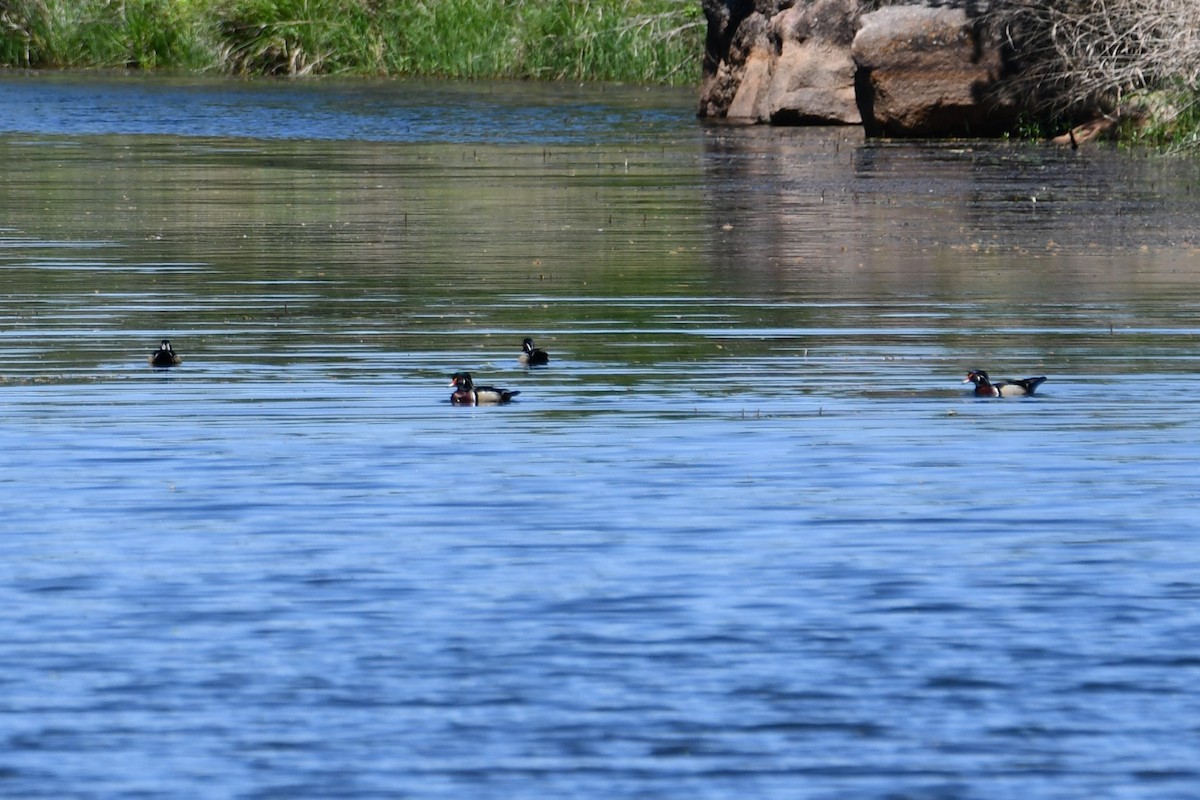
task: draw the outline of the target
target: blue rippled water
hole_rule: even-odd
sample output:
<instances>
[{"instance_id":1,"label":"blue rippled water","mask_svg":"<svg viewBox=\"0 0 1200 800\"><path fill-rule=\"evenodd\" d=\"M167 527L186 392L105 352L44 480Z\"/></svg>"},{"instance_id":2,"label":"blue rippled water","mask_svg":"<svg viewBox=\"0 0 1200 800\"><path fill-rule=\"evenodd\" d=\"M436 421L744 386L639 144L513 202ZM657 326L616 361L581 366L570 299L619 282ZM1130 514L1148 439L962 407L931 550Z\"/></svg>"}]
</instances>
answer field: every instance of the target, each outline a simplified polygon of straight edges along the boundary
<instances>
[{"instance_id":1,"label":"blue rippled water","mask_svg":"<svg viewBox=\"0 0 1200 800\"><path fill-rule=\"evenodd\" d=\"M604 90L571 89L595 115L571 116L549 140L460 123L466 133L373 142L355 84L184 84L233 109L216 130L173 122L177 81L29 77L0 80L0 95L25 99L8 117L0 191L0 795L12 797L467 798L1190 798L1200 795L1200 647L1195 396L1200 297L1191 165L1106 149L1072 154L1034 146L867 142L844 131L702 130L675 93L646 93L656 128ZM1003 375L1049 374L1034 399L975 400L960 381L975 366ZM452 408L448 375L459 368L522 393L506 407ZM300 118L245 138L258 115L313 94L333 123L307 138ZM503 87L514 120L560 108L561 89ZM460 121L493 114L477 87L445 86ZM185 358L177 370L150 370L144 357L167 334ZM515 360L525 334L553 353L550 368L526 370ZM22 123L56 107L61 131ZM106 108L135 108L120 125Z\"/></svg>"},{"instance_id":2,"label":"blue rippled water","mask_svg":"<svg viewBox=\"0 0 1200 800\"><path fill-rule=\"evenodd\" d=\"M615 85L589 87L566 83L539 84L533 92L523 83L319 79L293 82L233 81L186 77L170 78L135 76L107 80L52 73L32 73L15 77L0 75L0 133L59 135L152 135L290 140L343 140L389 142L434 142L521 145L534 141L544 145L616 144L677 130L692 101L692 90L653 90Z\"/></svg>"}]
</instances>

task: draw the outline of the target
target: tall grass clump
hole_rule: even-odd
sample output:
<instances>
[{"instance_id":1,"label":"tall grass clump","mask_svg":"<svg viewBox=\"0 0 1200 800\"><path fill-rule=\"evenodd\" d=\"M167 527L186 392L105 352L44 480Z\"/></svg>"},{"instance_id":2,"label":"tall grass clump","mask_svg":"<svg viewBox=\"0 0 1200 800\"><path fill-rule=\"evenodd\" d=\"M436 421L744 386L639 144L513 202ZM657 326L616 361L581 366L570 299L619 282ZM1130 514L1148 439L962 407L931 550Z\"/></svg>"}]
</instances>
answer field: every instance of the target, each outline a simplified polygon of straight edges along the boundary
<instances>
[{"instance_id":1,"label":"tall grass clump","mask_svg":"<svg viewBox=\"0 0 1200 800\"><path fill-rule=\"evenodd\" d=\"M309 72L347 72L475 78L497 77L664 82L696 81L703 40L703 23L699 4L685 0L403 0L225 0L219 4L223 68L236 72L298 74Z\"/></svg>"},{"instance_id":2,"label":"tall grass clump","mask_svg":"<svg viewBox=\"0 0 1200 800\"><path fill-rule=\"evenodd\" d=\"M475 2L404 2L393 5L391 30L396 34L389 52L393 53L392 71L466 78L489 76L550 79L593 79L644 82L689 82L697 79L703 44L703 24L699 4L681 0L574 0L565 3L546 0L479 0Z\"/></svg>"},{"instance_id":3,"label":"tall grass clump","mask_svg":"<svg viewBox=\"0 0 1200 800\"><path fill-rule=\"evenodd\" d=\"M995 0L986 20L1008 45L1015 65L1017 88L1028 98L1033 112L1045 119L1072 121L1100 115L1138 120L1135 136L1147 136L1161 141L1194 139L1200 119L1200 0Z\"/></svg>"},{"instance_id":4,"label":"tall grass clump","mask_svg":"<svg viewBox=\"0 0 1200 800\"><path fill-rule=\"evenodd\" d=\"M525 3L517 29L527 71L538 78L577 78L591 70L598 70L619 80L646 81L656 74L671 78L695 78L691 72L703 51L699 18L682 13L678 3L642 3L626 2L615 8L611 3L583 2Z\"/></svg>"},{"instance_id":5,"label":"tall grass clump","mask_svg":"<svg viewBox=\"0 0 1200 800\"><path fill-rule=\"evenodd\" d=\"M161 67L204 68L211 60L211 46L202 34L191 1L166 2L161 0L0 0L0 65L14 67L95 68L137 68L152 69Z\"/></svg>"},{"instance_id":6,"label":"tall grass clump","mask_svg":"<svg viewBox=\"0 0 1200 800\"><path fill-rule=\"evenodd\" d=\"M289 75L352 73L366 74L386 72L385 31L381 26L388 18L387 8L394 4L372 0L208 0L205 15L215 26L218 49L215 66L222 71L243 74Z\"/></svg>"},{"instance_id":7,"label":"tall grass clump","mask_svg":"<svg viewBox=\"0 0 1200 800\"><path fill-rule=\"evenodd\" d=\"M272 75L375 74L469 78L531 78L680 83L697 81L705 31L700 6L695 0L0 0L0 66L81 68L94 67L169 68Z\"/></svg>"}]
</instances>

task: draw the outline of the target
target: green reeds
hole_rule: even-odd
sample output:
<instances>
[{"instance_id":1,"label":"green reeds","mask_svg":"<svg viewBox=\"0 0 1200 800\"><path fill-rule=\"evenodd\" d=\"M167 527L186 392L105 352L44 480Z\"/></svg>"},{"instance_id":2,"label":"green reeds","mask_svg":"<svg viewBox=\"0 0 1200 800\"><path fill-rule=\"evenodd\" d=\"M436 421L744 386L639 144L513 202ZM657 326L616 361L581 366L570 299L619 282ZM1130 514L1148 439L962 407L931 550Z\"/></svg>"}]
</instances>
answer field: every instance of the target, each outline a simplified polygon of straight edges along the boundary
<instances>
[{"instance_id":1,"label":"green reeds","mask_svg":"<svg viewBox=\"0 0 1200 800\"><path fill-rule=\"evenodd\" d=\"M694 0L379 0L0 0L0 66L33 68L156 68L272 75L337 74L440 76L459 78L531 78L669 83L697 82L705 32L699 3Z\"/></svg>"},{"instance_id":2,"label":"green reeds","mask_svg":"<svg viewBox=\"0 0 1200 800\"><path fill-rule=\"evenodd\" d=\"M0 65L14 67L105 68L127 67L150 68L173 66L198 69L209 60L209 46L193 27L197 24L191 3L152 0L0 0Z\"/></svg>"}]
</instances>

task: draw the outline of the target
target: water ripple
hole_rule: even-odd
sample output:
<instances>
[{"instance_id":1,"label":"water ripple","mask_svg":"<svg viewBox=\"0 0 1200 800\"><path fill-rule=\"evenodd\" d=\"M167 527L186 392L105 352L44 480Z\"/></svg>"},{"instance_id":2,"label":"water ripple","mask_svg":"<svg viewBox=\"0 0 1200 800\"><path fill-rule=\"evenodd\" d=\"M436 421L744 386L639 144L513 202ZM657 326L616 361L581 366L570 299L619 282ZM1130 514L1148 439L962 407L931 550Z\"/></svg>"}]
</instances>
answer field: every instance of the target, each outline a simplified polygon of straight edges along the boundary
<instances>
[{"instance_id":1,"label":"water ripple","mask_svg":"<svg viewBox=\"0 0 1200 800\"><path fill-rule=\"evenodd\" d=\"M381 131L432 95L400 85L351 91L344 117L326 117L345 84L281 85L8 76L0 84L22 134L2 137L0 344L1 649L0 794L24 797L815 797L1186 797L1193 794L1197 706L1195 500L1196 287L1191 168L1101 149L1072 155L1034 146L867 142L846 132L698 128L674 95L558 87L508 116L494 111L532 87L480 102L481 87L448 87L428 129ZM977 366L1005 376L1050 375L1034 399L974 399L960 380ZM505 407L452 408L448 375L459 369L522 393ZM212 121L182 137L139 108L176 109L182 97ZM179 369L150 370L145 356L167 336L185 357ZM515 359L524 335L553 352L549 369L525 369ZM555 115L582 100L597 107L555 136ZM262 121L261 137L229 139Z\"/></svg>"}]
</instances>

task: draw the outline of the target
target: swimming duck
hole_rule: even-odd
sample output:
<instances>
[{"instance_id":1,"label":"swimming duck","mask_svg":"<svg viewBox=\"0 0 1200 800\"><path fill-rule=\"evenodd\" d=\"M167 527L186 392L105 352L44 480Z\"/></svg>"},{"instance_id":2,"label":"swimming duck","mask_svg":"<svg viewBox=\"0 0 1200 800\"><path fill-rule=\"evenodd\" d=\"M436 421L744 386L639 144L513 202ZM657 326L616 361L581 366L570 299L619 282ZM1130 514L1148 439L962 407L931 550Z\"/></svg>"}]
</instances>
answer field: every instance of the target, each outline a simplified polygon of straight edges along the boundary
<instances>
[{"instance_id":1,"label":"swimming duck","mask_svg":"<svg viewBox=\"0 0 1200 800\"><path fill-rule=\"evenodd\" d=\"M974 383L974 396L979 397L1018 397L1032 395L1040 385L1046 380L1046 376L1031 377L1023 379L1002 380L992 383L984 370L974 370L968 373L963 383Z\"/></svg>"},{"instance_id":2,"label":"swimming duck","mask_svg":"<svg viewBox=\"0 0 1200 800\"><path fill-rule=\"evenodd\" d=\"M451 403L455 405L468 405L499 404L508 403L515 395L520 394L519 390L509 390L486 386L475 386L471 374L464 372L458 372L453 375L450 385L456 389L451 396Z\"/></svg>"},{"instance_id":3,"label":"swimming duck","mask_svg":"<svg viewBox=\"0 0 1200 800\"><path fill-rule=\"evenodd\" d=\"M169 367L179 365L182 361L181 356L174 351L169 340L163 339L158 349L148 356L148 363L154 367Z\"/></svg>"},{"instance_id":4,"label":"swimming duck","mask_svg":"<svg viewBox=\"0 0 1200 800\"><path fill-rule=\"evenodd\" d=\"M542 366L549 364L549 357L548 353L535 347L533 340L529 338L523 339L522 352L518 357L519 363L529 366Z\"/></svg>"}]
</instances>

